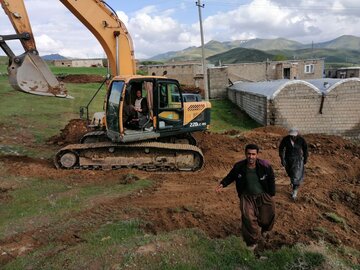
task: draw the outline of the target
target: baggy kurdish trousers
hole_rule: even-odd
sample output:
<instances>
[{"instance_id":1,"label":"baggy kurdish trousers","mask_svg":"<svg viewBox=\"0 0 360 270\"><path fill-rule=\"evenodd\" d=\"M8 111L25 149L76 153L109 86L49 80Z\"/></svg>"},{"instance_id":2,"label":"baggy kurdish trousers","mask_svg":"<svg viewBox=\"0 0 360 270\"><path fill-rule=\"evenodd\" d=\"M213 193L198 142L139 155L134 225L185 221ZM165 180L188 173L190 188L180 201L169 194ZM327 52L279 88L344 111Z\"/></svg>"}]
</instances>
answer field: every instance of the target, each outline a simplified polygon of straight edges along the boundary
<instances>
[{"instance_id":1,"label":"baggy kurdish trousers","mask_svg":"<svg viewBox=\"0 0 360 270\"><path fill-rule=\"evenodd\" d=\"M252 245L257 243L260 237L259 228L260 226L262 232L270 231L274 225L275 217L275 204L272 198L269 194L264 193L257 195L241 195L240 202L240 208L242 215L242 234L245 241L248 246Z\"/></svg>"}]
</instances>

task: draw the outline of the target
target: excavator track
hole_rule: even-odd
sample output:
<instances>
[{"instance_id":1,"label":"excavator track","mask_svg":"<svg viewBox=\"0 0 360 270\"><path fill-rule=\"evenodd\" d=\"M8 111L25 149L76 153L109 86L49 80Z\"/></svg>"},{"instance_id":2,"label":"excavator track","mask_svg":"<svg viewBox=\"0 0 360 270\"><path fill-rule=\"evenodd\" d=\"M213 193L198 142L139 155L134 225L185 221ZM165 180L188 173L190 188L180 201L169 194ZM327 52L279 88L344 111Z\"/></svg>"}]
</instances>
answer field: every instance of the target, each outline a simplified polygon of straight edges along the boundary
<instances>
[{"instance_id":1,"label":"excavator track","mask_svg":"<svg viewBox=\"0 0 360 270\"><path fill-rule=\"evenodd\" d=\"M69 145L59 150L55 157L55 166L59 169L89 169L108 170L126 168L135 168L148 171L196 171L201 169L204 163L204 158L201 150L197 147L192 145L155 142L148 142L125 144L120 144L109 142L100 142L96 143L76 144Z\"/></svg>"}]
</instances>

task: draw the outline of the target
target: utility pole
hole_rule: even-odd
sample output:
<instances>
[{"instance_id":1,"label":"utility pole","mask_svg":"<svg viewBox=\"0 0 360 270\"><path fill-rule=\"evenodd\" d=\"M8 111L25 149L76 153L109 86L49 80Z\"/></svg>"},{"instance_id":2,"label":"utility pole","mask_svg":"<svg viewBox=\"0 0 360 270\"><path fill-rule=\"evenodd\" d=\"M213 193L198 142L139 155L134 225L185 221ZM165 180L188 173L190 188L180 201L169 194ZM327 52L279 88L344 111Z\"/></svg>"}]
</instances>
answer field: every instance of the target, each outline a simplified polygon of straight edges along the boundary
<instances>
[{"instance_id":1,"label":"utility pole","mask_svg":"<svg viewBox=\"0 0 360 270\"><path fill-rule=\"evenodd\" d=\"M204 84L205 100L208 101L209 99L208 83L207 72L207 68L205 59L204 40L203 28L202 21L202 17L201 8L204 8L205 4L201 4L201 0L200 0L196 2L196 6L198 7L199 16L200 30L201 38L202 56L202 65L203 73L204 79L203 77Z\"/></svg>"}]
</instances>

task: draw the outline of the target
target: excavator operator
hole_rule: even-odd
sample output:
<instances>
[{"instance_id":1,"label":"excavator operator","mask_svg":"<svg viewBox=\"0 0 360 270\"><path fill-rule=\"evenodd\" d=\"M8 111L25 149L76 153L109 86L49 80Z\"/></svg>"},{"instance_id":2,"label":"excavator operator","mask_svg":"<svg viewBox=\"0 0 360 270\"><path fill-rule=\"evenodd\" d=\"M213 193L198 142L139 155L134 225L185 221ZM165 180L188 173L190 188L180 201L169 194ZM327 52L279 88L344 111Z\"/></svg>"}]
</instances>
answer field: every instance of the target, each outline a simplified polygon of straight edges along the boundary
<instances>
[{"instance_id":1,"label":"excavator operator","mask_svg":"<svg viewBox=\"0 0 360 270\"><path fill-rule=\"evenodd\" d=\"M133 84L130 91L126 93L125 101L124 105L125 127L132 129L140 129L145 125L148 120L148 115L149 111L147 102L146 98L142 96L142 91L141 89L142 85ZM131 97L134 97L134 93L136 97L133 102L130 102Z\"/></svg>"},{"instance_id":2,"label":"excavator operator","mask_svg":"<svg viewBox=\"0 0 360 270\"><path fill-rule=\"evenodd\" d=\"M148 116L148 111L147 99L144 97L142 97L142 92L141 90L137 90L136 93L136 98L134 106L135 111L137 112L137 116L139 120L139 127L141 127L147 122Z\"/></svg>"}]
</instances>

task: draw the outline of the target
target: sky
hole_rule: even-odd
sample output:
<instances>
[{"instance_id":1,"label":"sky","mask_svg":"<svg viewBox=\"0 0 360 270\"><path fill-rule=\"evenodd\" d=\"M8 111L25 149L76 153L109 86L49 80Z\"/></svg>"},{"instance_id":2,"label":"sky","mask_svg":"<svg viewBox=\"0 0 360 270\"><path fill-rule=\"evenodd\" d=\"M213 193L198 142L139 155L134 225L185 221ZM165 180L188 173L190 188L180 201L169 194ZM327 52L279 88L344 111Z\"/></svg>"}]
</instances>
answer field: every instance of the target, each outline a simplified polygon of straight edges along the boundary
<instances>
[{"instance_id":1,"label":"sky","mask_svg":"<svg viewBox=\"0 0 360 270\"><path fill-rule=\"evenodd\" d=\"M205 7L201 9L203 22L205 43L211 40L223 41L244 40L256 38L272 39L281 37L307 44L329 41L342 35L351 35L360 36L360 0L206 0L200 0ZM193 0L154 0L146 1L140 0L132 1L106 0L125 24L133 40L136 59L146 59L161 53L182 50L191 46L201 46L198 8ZM58 53L66 57L83 58L105 57L103 50L95 38L63 5L59 0L24 0L30 19L38 50L41 55ZM5 13L0 11L0 35L15 33ZM18 42L13 41L8 44L17 55L23 52Z\"/></svg>"}]
</instances>

